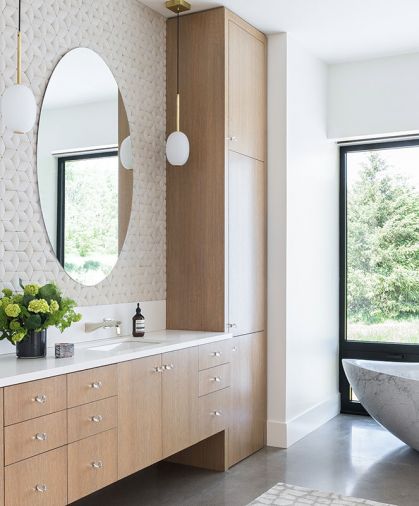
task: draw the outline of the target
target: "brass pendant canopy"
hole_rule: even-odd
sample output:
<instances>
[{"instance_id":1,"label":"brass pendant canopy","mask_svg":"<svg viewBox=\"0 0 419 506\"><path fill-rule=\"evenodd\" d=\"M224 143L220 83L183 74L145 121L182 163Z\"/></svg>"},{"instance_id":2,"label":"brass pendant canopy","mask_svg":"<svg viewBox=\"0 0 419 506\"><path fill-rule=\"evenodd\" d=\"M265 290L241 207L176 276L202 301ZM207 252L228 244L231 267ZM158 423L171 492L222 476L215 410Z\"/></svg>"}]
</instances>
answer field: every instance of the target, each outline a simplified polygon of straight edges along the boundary
<instances>
[{"instance_id":1,"label":"brass pendant canopy","mask_svg":"<svg viewBox=\"0 0 419 506\"><path fill-rule=\"evenodd\" d=\"M176 14L183 12L188 11L191 9L191 4L189 3L185 0L167 0L165 4L166 8L170 10Z\"/></svg>"}]
</instances>

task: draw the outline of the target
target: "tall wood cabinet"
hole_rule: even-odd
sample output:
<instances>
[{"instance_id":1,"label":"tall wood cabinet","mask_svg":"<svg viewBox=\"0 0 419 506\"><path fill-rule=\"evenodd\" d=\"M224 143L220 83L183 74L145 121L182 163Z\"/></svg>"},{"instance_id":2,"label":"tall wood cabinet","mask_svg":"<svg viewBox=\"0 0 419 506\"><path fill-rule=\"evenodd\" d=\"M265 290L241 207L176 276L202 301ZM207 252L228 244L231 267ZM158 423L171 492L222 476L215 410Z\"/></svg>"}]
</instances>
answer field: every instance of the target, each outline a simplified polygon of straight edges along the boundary
<instances>
[{"instance_id":1,"label":"tall wood cabinet","mask_svg":"<svg viewBox=\"0 0 419 506\"><path fill-rule=\"evenodd\" d=\"M180 88L181 98L180 129L186 133L190 141L190 158L184 167L167 166L167 328L177 329L231 331L237 338L236 348L240 350L232 360L233 373L231 398L239 414L230 427L230 463L235 463L264 445L266 418L266 197L266 36L225 8L211 10L180 16ZM167 133L175 130L176 96L176 23L172 18L167 25Z\"/></svg>"}]
</instances>

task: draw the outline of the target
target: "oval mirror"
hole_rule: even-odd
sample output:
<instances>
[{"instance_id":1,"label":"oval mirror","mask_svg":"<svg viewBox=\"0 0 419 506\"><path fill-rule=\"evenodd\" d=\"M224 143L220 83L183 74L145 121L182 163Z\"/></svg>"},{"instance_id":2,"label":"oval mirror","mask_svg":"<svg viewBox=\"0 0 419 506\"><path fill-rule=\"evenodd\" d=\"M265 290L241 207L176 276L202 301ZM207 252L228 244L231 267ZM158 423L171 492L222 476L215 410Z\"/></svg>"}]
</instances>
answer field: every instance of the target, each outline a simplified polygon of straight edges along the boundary
<instances>
[{"instance_id":1,"label":"oval mirror","mask_svg":"<svg viewBox=\"0 0 419 506\"><path fill-rule=\"evenodd\" d=\"M109 275L116 263L126 237L131 211L133 179L130 131L123 101L113 74L100 56L90 49L78 48L67 53L59 62L52 74L43 100L38 131L37 164L39 194L45 226L52 246L59 261L70 277L84 285L95 285Z\"/></svg>"}]
</instances>

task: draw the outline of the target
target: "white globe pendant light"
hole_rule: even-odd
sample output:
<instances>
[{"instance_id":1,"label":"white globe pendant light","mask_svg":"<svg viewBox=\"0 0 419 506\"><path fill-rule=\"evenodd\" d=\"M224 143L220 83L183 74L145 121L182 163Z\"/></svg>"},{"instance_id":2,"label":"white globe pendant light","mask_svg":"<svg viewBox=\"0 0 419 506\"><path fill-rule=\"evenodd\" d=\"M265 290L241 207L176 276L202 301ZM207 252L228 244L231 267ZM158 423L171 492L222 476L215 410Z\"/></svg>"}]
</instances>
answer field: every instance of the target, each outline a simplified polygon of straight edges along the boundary
<instances>
[{"instance_id":1,"label":"white globe pendant light","mask_svg":"<svg viewBox=\"0 0 419 506\"><path fill-rule=\"evenodd\" d=\"M2 97L1 104L1 110L4 125L15 133L22 134L29 132L33 127L35 123L37 106L33 92L26 86L21 83L21 0L19 0L18 23L17 46L17 83L11 87L7 88Z\"/></svg>"},{"instance_id":2,"label":"white globe pendant light","mask_svg":"<svg viewBox=\"0 0 419 506\"><path fill-rule=\"evenodd\" d=\"M131 137L127 136L122 142L120 146L120 149L119 156L121 164L124 168L128 170L132 170L133 168L132 146L131 141Z\"/></svg>"},{"instance_id":3,"label":"white globe pendant light","mask_svg":"<svg viewBox=\"0 0 419 506\"><path fill-rule=\"evenodd\" d=\"M169 163L174 166L181 166L185 165L189 158L190 148L189 140L185 133L180 131L180 100L179 77L180 28L179 22L180 12L190 10L191 7L189 3L184 0L168 0L166 3L166 7L177 14L177 84L176 107L176 130L169 135L166 142L166 156Z\"/></svg>"}]
</instances>

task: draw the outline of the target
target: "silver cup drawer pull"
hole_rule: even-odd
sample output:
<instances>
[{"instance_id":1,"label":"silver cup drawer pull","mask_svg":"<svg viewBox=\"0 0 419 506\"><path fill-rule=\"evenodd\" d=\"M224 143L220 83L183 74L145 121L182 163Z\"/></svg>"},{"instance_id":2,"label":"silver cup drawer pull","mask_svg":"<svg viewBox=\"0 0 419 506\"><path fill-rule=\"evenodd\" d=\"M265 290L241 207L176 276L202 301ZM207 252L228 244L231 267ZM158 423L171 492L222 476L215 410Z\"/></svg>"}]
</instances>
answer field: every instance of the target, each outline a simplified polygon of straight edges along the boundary
<instances>
[{"instance_id":1,"label":"silver cup drawer pull","mask_svg":"<svg viewBox=\"0 0 419 506\"><path fill-rule=\"evenodd\" d=\"M219 383L220 381L221 383L221 377L217 376L210 378L210 381Z\"/></svg>"},{"instance_id":2,"label":"silver cup drawer pull","mask_svg":"<svg viewBox=\"0 0 419 506\"><path fill-rule=\"evenodd\" d=\"M44 394L38 394L34 399L37 403L44 404L45 404L47 400L47 396Z\"/></svg>"},{"instance_id":3,"label":"silver cup drawer pull","mask_svg":"<svg viewBox=\"0 0 419 506\"><path fill-rule=\"evenodd\" d=\"M167 364L169 365L165 365L163 366L165 370L173 370L174 368L174 364Z\"/></svg>"},{"instance_id":4,"label":"silver cup drawer pull","mask_svg":"<svg viewBox=\"0 0 419 506\"><path fill-rule=\"evenodd\" d=\"M34 439L40 441L46 441L48 438L47 433L43 432L42 432L35 434Z\"/></svg>"},{"instance_id":5,"label":"silver cup drawer pull","mask_svg":"<svg viewBox=\"0 0 419 506\"><path fill-rule=\"evenodd\" d=\"M214 357L221 357L221 353L222 352L216 351L212 353L211 356Z\"/></svg>"},{"instance_id":6,"label":"silver cup drawer pull","mask_svg":"<svg viewBox=\"0 0 419 506\"><path fill-rule=\"evenodd\" d=\"M159 373L163 372L164 368L163 370L163 367L159 366L157 366L153 368L153 371L157 373Z\"/></svg>"},{"instance_id":7,"label":"silver cup drawer pull","mask_svg":"<svg viewBox=\"0 0 419 506\"><path fill-rule=\"evenodd\" d=\"M102 387L103 385L101 381L95 381L90 384L90 388L97 389L103 388Z\"/></svg>"},{"instance_id":8,"label":"silver cup drawer pull","mask_svg":"<svg viewBox=\"0 0 419 506\"><path fill-rule=\"evenodd\" d=\"M35 491L40 492L42 493L47 492L47 485L45 484L37 484L35 487Z\"/></svg>"},{"instance_id":9,"label":"silver cup drawer pull","mask_svg":"<svg viewBox=\"0 0 419 506\"><path fill-rule=\"evenodd\" d=\"M101 415L95 415L91 417L90 420L95 423L99 423L103 421L103 416Z\"/></svg>"},{"instance_id":10,"label":"silver cup drawer pull","mask_svg":"<svg viewBox=\"0 0 419 506\"><path fill-rule=\"evenodd\" d=\"M100 460L96 461L94 461L91 463L91 467L94 469L102 469L103 467L103 462Z\"/></svg>"},{"instance_id":11,"label":"silver cup drawer pull","mask_svg":"<svg viewBox=\"0 0 419 506\"><path fill-rule=\"evenodd\" d=\"M222 412L217 410L213 411L211 413L212 416L216 416L217 417L222 416Z\"/></svg>"}]
</instances>

